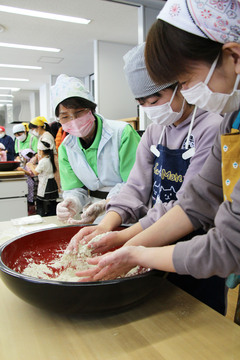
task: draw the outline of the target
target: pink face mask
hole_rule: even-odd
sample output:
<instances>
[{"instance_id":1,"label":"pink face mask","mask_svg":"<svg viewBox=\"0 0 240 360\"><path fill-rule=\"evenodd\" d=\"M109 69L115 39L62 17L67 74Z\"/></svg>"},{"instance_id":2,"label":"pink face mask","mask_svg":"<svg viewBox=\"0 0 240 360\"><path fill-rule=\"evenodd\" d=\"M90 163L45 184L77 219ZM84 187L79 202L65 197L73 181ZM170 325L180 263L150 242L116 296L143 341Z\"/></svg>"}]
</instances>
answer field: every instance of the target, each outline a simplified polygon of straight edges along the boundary
<instances>
[{"instance_id":1,"label":"pink face mask","mask_svg":"<svg viewBox=\"0 0 240 360\"><path fill-rule=\"evenodd\" d=\"M86 115L80 117L72 120L62 125L63 130L67 132L72 135L82 138L86 137L91 131L93 127L95 119L94 116L90 110Z\"/></svg>"}]
</instances>

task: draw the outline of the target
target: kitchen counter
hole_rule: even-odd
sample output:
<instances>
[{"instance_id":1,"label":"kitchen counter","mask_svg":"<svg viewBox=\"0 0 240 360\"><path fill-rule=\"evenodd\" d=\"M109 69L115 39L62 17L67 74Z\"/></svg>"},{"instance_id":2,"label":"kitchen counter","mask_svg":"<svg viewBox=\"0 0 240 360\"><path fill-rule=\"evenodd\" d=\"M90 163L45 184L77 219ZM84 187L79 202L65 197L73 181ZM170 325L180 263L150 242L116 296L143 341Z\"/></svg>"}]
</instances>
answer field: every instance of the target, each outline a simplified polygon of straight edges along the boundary
<instances>
[{"instance_id":1,"label":"kitchen counter","mask_svg":"<svg viewBox=\"0 0 240 360\"><path fill-rule=\"evenodd\" d=\"M135 307L124 312L100 316L65 316L48 312L34 307L15 296L0 280L0 360L119 360L153 360L240 359L240 327L168 282L164 281L155 296ZM0 223L0 232L6 234L1 242L11 238L16 231L15 227L9 221ZM53 224L62 225L55 217L44 218L42 225ZM6 235L9 230L9 237Z\"/></svg>"},{"instance_id":2,"label":"kitchen counter","mask_svg":"<svg viewBox=\"0 0 240 360\"><path fill-rule=\"evenodd\" d=\"M28 187L27 183L27 179L23 171L2 171L0 174L0 221L7 221L14 217L21 216L27 216L28 212L27 199Z\"/></svg>"}]
</instances>

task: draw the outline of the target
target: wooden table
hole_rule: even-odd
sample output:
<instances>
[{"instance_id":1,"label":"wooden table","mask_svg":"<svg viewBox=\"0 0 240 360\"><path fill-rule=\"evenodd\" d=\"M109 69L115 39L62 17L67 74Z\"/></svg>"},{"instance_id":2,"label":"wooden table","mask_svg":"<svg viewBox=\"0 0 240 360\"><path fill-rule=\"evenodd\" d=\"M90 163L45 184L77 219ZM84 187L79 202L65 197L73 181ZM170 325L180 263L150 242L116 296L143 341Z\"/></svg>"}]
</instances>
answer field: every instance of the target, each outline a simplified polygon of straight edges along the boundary
<instances>
[{"instance_id":1,"label":"wooden table","mask_svg":"<svg viewBox=\"0 0 240 360\"><path fill-rule=\"evenodd\" d=\"M26 303L16 296L0 280L0 360L7 360L136 360L158 360L235 359L240 359L240 327L205 305L166 281L162 283L155 296L134 308L124 312L102 316L64 316L44 311ZM1 222L0 231L11 228L10 222ZM44 223L58 223L55 217L44 219Z\"/></svg>"},{"instance_id":2,"label":"wooden table","mask_svg":"<svg viewBox=\"0 0 240 360\"><path fill-rule=\"evenodd\" d=\"M0 171L0 177L3 178L13 177L17 177L21 176L20 177L25 175L25 172L21 170L17 171L19 170L14 170L16 171Z\"/></svg>"}]
</instances>

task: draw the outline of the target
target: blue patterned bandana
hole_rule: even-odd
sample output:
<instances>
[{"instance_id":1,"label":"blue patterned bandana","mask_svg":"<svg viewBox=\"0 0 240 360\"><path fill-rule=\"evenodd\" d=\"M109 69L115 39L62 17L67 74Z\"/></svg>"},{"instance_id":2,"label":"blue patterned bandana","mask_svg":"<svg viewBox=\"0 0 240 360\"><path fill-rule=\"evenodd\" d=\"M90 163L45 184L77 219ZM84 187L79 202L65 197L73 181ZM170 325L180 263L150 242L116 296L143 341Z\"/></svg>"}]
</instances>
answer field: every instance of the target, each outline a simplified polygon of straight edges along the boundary
<instances>
[{"instance_id":1,"label":"blue patterned bandana","mask_svg":"<svg viewBox=\"0 0 240 360\"><path fill-rule=\"evenodd\" d=\"M220 43L235 42L240 43L240 0L168 0L159 14L157 18L167 22L176 27L196 35L207 38Z\"/></svg>"}]
</instances>

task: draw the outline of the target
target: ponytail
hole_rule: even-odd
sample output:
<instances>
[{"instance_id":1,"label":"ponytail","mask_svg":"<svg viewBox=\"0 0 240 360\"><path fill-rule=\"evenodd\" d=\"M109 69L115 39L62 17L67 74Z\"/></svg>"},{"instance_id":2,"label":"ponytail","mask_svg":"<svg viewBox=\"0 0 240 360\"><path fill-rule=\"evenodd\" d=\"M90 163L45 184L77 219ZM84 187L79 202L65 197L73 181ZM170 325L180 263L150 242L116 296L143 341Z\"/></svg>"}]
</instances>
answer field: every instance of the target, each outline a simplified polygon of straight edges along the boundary
<instances>
[{"instance_id":1,"label":"ponytail","mask_svg":"<svg viewBox=\"0 0 240 360\"><path fill-rule=\"evenodd\" d=\"M49 156L50 158L50 159L53 169L54 174L57 170L54 159L54 153L53 149L50 149L50 144L46 142L41 140L41 142L47 149L42 150L44 154Z\"/></svg>"}]
</instances>

